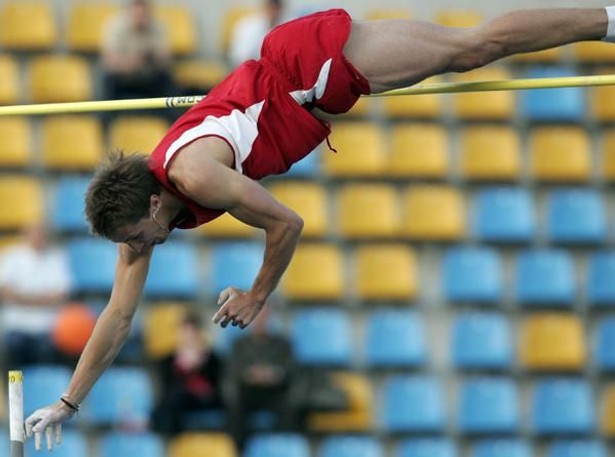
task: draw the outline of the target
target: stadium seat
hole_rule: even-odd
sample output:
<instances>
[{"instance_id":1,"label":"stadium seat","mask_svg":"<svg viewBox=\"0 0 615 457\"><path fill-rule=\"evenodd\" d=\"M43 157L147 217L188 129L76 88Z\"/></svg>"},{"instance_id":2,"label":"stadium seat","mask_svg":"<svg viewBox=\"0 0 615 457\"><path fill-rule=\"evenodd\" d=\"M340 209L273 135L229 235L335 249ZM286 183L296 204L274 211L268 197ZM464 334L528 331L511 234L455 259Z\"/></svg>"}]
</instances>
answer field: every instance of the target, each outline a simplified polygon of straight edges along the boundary
<instances>
[{"instance_id":1,"label":"stadium seat","mask_svg":"<svg viewBox=\"0 0 615 457\"><path fill-rule=\"evenodd\" d=\"M382 430L386 433L433 433L442 432L446 426L446 406L443 389L439 381L429 376L413 375L391 375L384 383L381 389L380 414L380 422Z\"/></svg>"},{"instance_id":2,"label":"stadium seat","mask_svg":"<svg viewBox=\"0 0 615 457\"><path fill-rule=\"evenodd\" d=\"M508 120L513 118L515 111L515 94L511 91L500 91L496 92L471 92L455 94L453 97L453 111L456 118L463 120ZM455 74L453 78L453 82L464 83L470 83L480 81L491 81L508 80L512 77L509 71L500 66L477 69L463 74Z\"/></svg>"},{"instance_id":3,"label":"stadium seat","mask_svg":"<svg viewBox=\"0 0 615 457\"><path fill-rule=\"evenodd\" d=\"M406 438L398 443L393 454L394 457L456 457L459 455L453 441L447 438Z\"/></svg>"},{"instance_id":4,"label":"stadium seat","mask_svg":"<svg viewBox=\"0 0 615 457\"><path fill-rule=\"evenodd\" d=\"M193 457L197 456L218 457L239 457L232 440L229 436L223 433L214 433L188 432L176 436L170 441L168 449L168 457Z\"/></svg>"},{"instance_id":5,"label":"stadium seat","mask_svg":"<svg viewBox=\"0 0 615 457\"><path fill-rule=\"evenodd\" d=\"M574 126L550 126L548 127L537 127L530 133L530 174L534 179L544 182L585 182L590 179L592 164L590 143L588 134L582 127Z\"/></svg>"},{"instance_id":6,"label":"stadium seat","mask_svg":"<svg viewBox=\"0 0 615 457\"><path fill-rule=\"evenodd\" d=\"M292 433L281 434L283 433L265 435L263 434L252 436L247 442L243 457L310 457L311 454L308 439L301 435Z\"/></svg>"},{"instance_id":7,"label":"stadium seat","mask_svg":"<svg viewBox=\"0 0 615 457\"><path fill-rule=\"evenodd\" d=\"M354 355L352 340L350 316L344 311L338 308L305 308L296 311L292 316L291 329L291 337L296 359L301 364L309 366L348 367L353 363Z\"/></svg>"},{"instance_id":8,"label":"stadium seat","mask_svg":"<svg viewBox=\"0 0 615 457\"><path fill-rule=\"evenodd\" d=\"M85 194L91 178L88 176L62 175L57 182L54 195L53 204L53 210L50 216L52 228L61 233L84 233L88 231L88 224L85 217Z\"/></svg>"},{"instance_id":9,"label":"stadium seat","mask_svg":"<svg viewBox=\"0 0 615 457\"><path fill-rule=\"evenodd\" d=\"M610 64L615 63L615 50L608 43L597 41L592 42L588 41L573 43L571 47L575 61L584 64Z\"/></svg>"},{"instance_id":10,"label":"stadium seat","mask_svg":"<svg viewBox=\"0 0 615 457\"><path fill-rule=\"evenodd\" d=\"M586 294L589 304L595 307L610 307L615 306L615 282L612 280L615 276L615 251L598 251L591 254L588 259L586 283Z\"/></svg>"},{"instance_id":11,"label":"stadium seat","mask_svg":"<svg viewBox=\"0 0 615 457\"><path fill-rule=\"evenodd\" d=\"M73 289L76 294L108 294L111 290L114 282L115 268L117 256L117 247L112 243L105 240L87 237L82 238L73 238L67 241L67 248L71 269L73 273Z\"/></svg>"},{"instance_id":12,"label":"stadium seat","mask_svg":"<svg viewBox=\"0 0 615 457\"><path fill-rule=\"evenodd\" d=\"M318 178L321 174L321 158L324 146L321 145L316 148L299 161L294 163L284 176L287 178Z\"/></svg>"},{"instance_id":13,"label":"stadium seat","mask_svg":"<svg viewBox=\"0 0 615 457\"><path fill-rule=\"evenodd\" d=\"M471 312L458 315L453 324L451 347L450 351L453 365L456 369L478 369L482 370L509 369L513 364L515 353L514 343L509 321L503 314L492 312Z\"/></svg>"},{"instance_id":14,"label":"stadium seat","mask_svg":"<svg viewBox=\"0 0 615 457\"><path fill-rule=\"evenodd\" d=\"M345 292L344 283L342 254L337 245L331 244L299 244L291 262L281 282L281 291L290 300L334 300L342 298Z\"/></svg>"},{"instance_id":15,"label":"stadium seat","mask_svg":"<svg viewBox=\"0 0 615 457\"><path fill-rule=\"evenodd\" d=\"M419 288L418 266L415 251L407 246L400 244L363 244L356 248L355 255L356 274L354 277L356 281L355 290L360 299L377 301L388 300L410 300L416 298Z\"/></svg>"},{"instance_id":16,"label":"stadium seat","mask_svg":"<svg viewBox=\"0 0 615 457\"><path fill-rule=\"evenodd\" d=\"M0 146L0 167L5 168L24 168L30 165L33 155L33 135L31 123L27 117L2 117L0 120L0 136L3 140Z\"/></svg>"},{"instance_id":17,"label":"stadium seat","mask_svg":"<svg viewBox=\"0 0 615 457\"><path fill-rule=\"evenodd\" d=\"M67 367L52 365L31 365L23 369L23 391L25 392L23 405L24 413L26 417L43 406L57 401L60 396L64 394L71 377L71 372Z\"/></svg>"},{"instance_id":18,"label":"stadium seat","mask_svg":"<svg viewBox=\"0 0 615 457\"><path fill-rule=\"evenodd\" d=\"M547 457L607 457L609 454L608 447L604 442L596 440L559 440L551 443L548 448Z\"/></svg>"},{"instance_id":19,"label":"stadium seat","mask_svg":"<svg viewBox=\"0 0 615 457\"><path fill-rule=\"evenodd\" d=\"M600 320L595 331L594 363L597 368L604 372L615 372L615 351L613 350L615 343L615 317L607 317Z\"/></svg>"},{"instance_id":20,"label":"stadium seat","mask_svg":"<svg viewBox=\"0 0 615 457\"><path fill-rule=\"evenodd\" d=\"M285 181L280 181L269 186L269 190L278 201L292 209L304 219L304 225L302 236L307 237L321 237L326 235L329 229L330 224L328 219L328 198L326 188L320 184L313 182Z\"/></svg>"},{"instance_id":21,"label":"stadium seat","mask_svg":"<svg viewBox=\"0 0 615 457\"><path fill-rule=\"evenodd\" d=\"M378 124L365 121L359 122L338 122L333 125L333 129L330 139L331 146L339 152L327 151L323 154L323 172L327 175L338 178L347 177L380 177L386 172L388 159L383 130Z\"/></svg>"},{"instance_id":22,"label":"stadium seat","mask_svg":"<svg viewBox=\"0 0 615 457\"><path fill-rule=\"evenodd\" d=\"M364 184L350 184L342 186L338 191L339 232L343 237L352 239L369 238L390 238L395 236L399 233L401 214L398 194L395 188L389 184L381 184L368 183Z\"/></svg>"},{"instance_id":23,"label":"stadium seat","mask_svg":"<svg viewBox=\"0 0 615 457\"><path fill-rule=\"evenodd\" d=\"M463 381L460 385L457 412L457 425L459 432L465 435L490 434L513 434L517 432L521 424L519 406L519 397L515 383L512 379L484 377L480 378L473 378Z\"/></svg>"},{"instance_id":24,"label":"stadium seat","mask_svg":"<svg viewBox=\"0 0 615 457\"><path fill-rule=\"evenodd\" d=\"M605 386L601 399L600 405L601 411L600 429L603 436L609 439L613 439L615 436L615 385L611 382Z\"/></svg>"},{"instance_id":25,"label":"stadium seat","mask_svg":"<svg viewBox=\"0 0 615 457\"><path fill-rule=\"evenodd\" d=\"M216 295L224 289L232 285L241 289L246 290L250 289L262 264L264 248L261 243L249 242L223 242L212 245L210 256L210 277L208 283L210 289L209 293Z\"/></svg>"},{"instance_id":26,"label":"stadium seat","mask_svg":"<svg viewBox=\"0 0 615 457\"><path fill-rule=\"evenodd\" d=\"M435 22L446 27L465 28L474 27L480 24L483 20L483 16L479 11L467 9L445 8L435 12Z\"/></svg>"},{"instance_id":27,"label":"stadium seat","mask_svg":"<svg viewBox=\"0 0 615 457\"><path fill-rule=\"evenodd\" d=\"M229 239L236 238L249 238L254 236L258 231L256 228L244 223L227 213L226 213L198 227L196 232L207 238L225 238Z\"/></svg>"},{"instance_id":28,"label":"stadium seat","mask_svg":"<svg viewBox=\"0 0 615 457\"><path fill-rule=\"evenodd\" d=\"M42 126L42 160L45 167L50 170L71 171L92 171L100 162L104 154L103 129L96 117L87 115L63 115L43 118Z\"/></svg>"},{"instance_id":29,"label":"stadium seat","mask_svg":"<svg viewBox=\"0 0 615 457\"><path fill-rule=\"evenodd\" d=\"M9 105L18 103L21 98L21 89L20 85L21 78L19 64L17 58L9 54L0 54L0 80L4 81L0 88L0 105Z\"/></svg>"},{"instance_id":30,"label":"stadium seat","mask_svg":"<svg viewBox=\"0 0 615 457\"><path fill-rule=\"evenodd\" d=\"M448 249L444 255L442 271L443 293L446 300L453 302L496 303L501 300L503 292L502 266L498 252L494 249L483 247L460 246Z\"/></svg>"},{"instance_id":31,"label":"stadium seat","mask_svg":"<svg viewBox=\"0 0 615 457\"><path fill-rule=\"evenodd\" d=\"M107 22L119 12L118 5L110 2L105 2L101 3L77 3L70 6L68 12L68 20L66 30L66 42L68 49L72 51L99 54L101 47L101 43Z\"/></svg>"},{"instance_id":32,"label":"stadium seat","mask_svg":"<svg viewBox=\"0 0 615 457\"><path fill-rule=\"evenodd\" d=\"M153 386L148 373L142 368L134 366L128 367L111 367L103 374L94 386L83 404L81 415L82 419L92 426L132 426L146 424L149 420L153 407L154 396L153 391Z\"/></svg>"},{"instance_id":33,"label":"stadium seat","mask_svg":"<svg viewBox=\"0 0 615 457\"><path fill-rule=\"evenodd\" d=\"M117 457L121 456L142 457L166 457L164 445L160 437L152 433L147 432L141 433L132 433L112 432L103 435L100 439L99 450L99 457Z\"/></svg>"},{"instance_id":34,"label":"stadium seat","mask_svg":"<svg viewBox=\"0 0 615 457\"><path fill-rule=\"evenodd\" d=\"M602 153L601 174L605 180L611 183L615 180L615 132L607 128L604 132L602 140Z\"/></svg>"},{"instance_id":35,"label":"stadium seat","mask_svg":"<svg viewBox=\"0 0 615 457\"><path fill-rule=\"evenodd\" d=\"M220 60L184 59L174 65L173 72L175 82L183 88L187 88L191 90L195 90L199 93L204 93L208 92L228 75L229 70L225 64Z\"/></svg>"},{"instance_id":36,"label":"stadium seat","mask_svg":"<svg viewBox=\"0 0 615 457\"><path fill-rule=\"evenodd\" d=\"M409 19L411 16L410 10L405 8L374 8L366 11L364 18L367 20L400 19Z\"/></svg>"},{"instance_id":37,"label":"stadium seat","mask_svg":"<svg viewBox=\"0 0 615 457\"><path fill-rule=\"evenodd\" d=\"M541 313L526 317L521 328L521 337L519 355L521 365L526 369L540 371L582 370L586 362L586 356L587 352L583 325L577 316L569 314Z\"/></svg>"},{"instance_id":38,"label":"stadium seat","mask_svg":"<svg viewBox=\"0 0 615 457\"><path fill-rule=\"evenodd\" d=\"M441 126L434 124L414 124L404 123L393 127L391 133L391 153L389 161L387 175L391 177L410 178L434 178L438 179L445 178L449 170L449 148L446 130Z\"/></svg>"},{"instance_id":39,"label":"stadium seat","mask_svg":"<svg viewBox=\"0 0 615 457\"><path fill-rule=\"evenodd\" d=\"M589 110L591 115L591 119L600 123L612 122L615 118L615 87L610 85L608 86L597 86L588 89L589 93L588 94ZM603 74L600 71L599 74Z\"/></svg>"},{"instance_id":40,"label":"stadium seat","mask_svg":"<svg viewBox=\"0 0 615 457\"><path fill-rule=\"evenodd\" d=\"M134 116L126 115L115 118L110 125L109 139L108 143L111 150L115 150L119 149L129 153L139 152L149 154L165 135L168 128L168 123L164 118L155 116Z\"/></svg>"},{"instance_id":41,"label":"stadium seat","mask_svg":"<svg viewBox=\"0 0 615 457\"><path fill-rule=\"evenodd\" d=\"M29 78L28 83L30 100L35 103L74 102L91 100L93 96L93 82L90 65L87 59L74 55L65 55L50 54L33 57L29 62Z\"/></svg>"},{"instance_id":42,"label":"stadium seat","mask_svg":"<svg viewBox=\"0 0 615 457\"><path fill-rule=\"evenodd\" d=\"M472 181L510 181L519 179L521 171L521 149L520 138L517 130L509 126L488 125L466 127L461 131L460 144L460 173L466 179Z\"/></svg>"},{"instance_id":43,"label":"stadium seat","mask_svg":"<svg viewBox=\"0 0 615 457\"><path fill-rule=\"evenodd\" d=\"M52 452L38 451L35 450L35 439L27 439L25 445L25 455L28 456L45 455L43 454L52 455L55 457L64 457L85 456L89 454L89 448L86 434L82 431L70 429L63 427L62 434L62 443L58 445L54 443L54 447ZM43 439L42 449L46 449L45 439Z\"/></svg>"},{"instance_id":44,"label":"stadium seat","mask_svg":"<svg viewBox=\"0 0 615 457\"><path fill-rule=\"evenodd\" d=\"M562 189L551 191L548 196L547 233L548 238L553 242L576 244L599 243L604 241L608 232L606 210L602 195L597 190L582 188L575 189Z\"/></svg>"},{"instance_id":45,"label":"stadium seat","mask_svg":"<svg viewBox=\"0 0 615 457\"><path fill-rule=\"evenodd\" d=\"M11 51L47 51L52 49L57 42L58 32L52 5L45 2L5 2L0 9L0 46Z\"/></svg>"},{"instance_id":46,"label":"stadium seat","mask_svg":"<svg viewBox=\"0 0 615 457\"><path fill-rule=\"evenodd\" d=\"M149 359L159 359L172 353L175 349L177 345L179 336L178 331L181 321L185 314L186 306L180 303L168 302L159 303L153 304L145 308L143 328L143 332L145 351Z\"/></svg>"},{"instance_id":47,"label":"stadium seat","mask_svg":"<svg viewBox=\"0 0 615 457\"><path fill-rule=\"evenodd\" d=\"M517 257L514 288L519 302L524 305L545 305L572 306L576 298L576 285L574 264L571 255L566 251L554 249L521 250Z\"/></svg>"},{"instance_id":48,"label":"stadium seat","mask_svg":"<svg viewBox=\"0 0 615 457\"><path fill-rule=\"evenodd\" d=\"M534 203L531 194L527 189L519 187L494 187L481 190L476 194L475 201L473 229L475 234L480 241L504 243L529 243L535 236L536 228Z\"/></svg>"},{"instance_id":49,"label":"stadium seat","mask_svg":"<svg viewBox=\"0 0 615 457\"><path fill-rule=\"evenodd\" d=\"M427 361L428 354L424 323L422 317L414 311L403 309L381 309L370 312L367 316L367 326L365 338L365 361L368 367L379 369L384 368L410 368L423 366Z\"/></svg>"},{"instance_id":50,"label":"stadium seat","mask_svg":"<svg viewBox=\"0 0 615 457\"><path fill-rule=\"evenodd\" d=\"M472 448L470 457L532 457L533 455L531 446L527 441L518 439L490 439L476 442Z\"/></svg>"},{"instance_id":51,"label":"stadium seat","mask_svg":"<svg viewBox=\"0 0 615 457\"><path fill-rule=\"evenodd\" d=\"M442 94L423 94L425 95L401 96L387 96L382 99L383 109L385 116L389 118L400 119L437 119L441 114L443 110L442 105ZM431 77L421 82L422 85L436 84L442 82L442 78L437 76Z\"/></svg>"},{"instance_id":52,"label":"stadium seat","mask_svg":"<svg viewBox=\"0 0 615 457\"><path fill-rule=\"evenodd\" d=\"M587 380L572 378L549 378L537 382L534 388L532 398L531 429L536 436L561 435L582 435L592 433L595 425L594 415L595 417L593 398L591 387Z\"/></svg>"},{"instance_id":53,"label":"stadium seat","mask_svg":"<svg viewBox=\"0 0 615 457\"><path fill-rule=\"evenodd\" d=\"M528 90L521 93L519 99L519 115L528 121L549 122L563 121L570 122L582 122L586 113L584 88L566 87L565 88ZM544 78L574 76L576 72L569 68L561 66L543 67L538 66L530 69L522 76L526 78Z\"/></svg>"},{"instance_id":54,"label":"stadium seat","mask_svg":"<svg viewBox=\"0 0 615 457\"><path fill-rule=\"evenodd\" d=\"M33 223L40 221L43 214L43 185L38 179L23 175L10 175L0 177L0 201L2 201L2 205L0 205L0 230L17 230L25 227Z\"/></svg>"},{"instance_id":55,"label":"stadium seat","mask_svg":"<svg viewBox=\"0 0 615 457\"><path fill-rule=\"evenodd\" d=\"M200 285L202 281L199 272L199 263L197 251L192 243L185 241L172 241L156 247L150 262L149 272L144 289L144 294L149 298L175 298L193 300L198 298Z\"/></svg>"},{"instance_id":56,"label":"stadium seat","mask_svg":"<svg viewBox=\"0 0 615 457\"><path fill-rule=\"evenodd\" d=\"M220 48L218 54L222 56L227 56L229 53L235 26L236 26L238 22L248 15L258 12L259 10L253 6L239 5L231 5L233 6L228 6L223 10L225 11L219 28L220 32L219 43Z\"/></svg>"},{"instance_id":57,"label":"stadium seat","mask_svg":"<svg viewBox=\"0 0 615 457\"><path fill-rule=\"evenodd\" d=\"M194 54L197 50L198 42L195 24L196 16L195 12L191 11L189 7L185 5L176 5L169 4L165 5L157 5L155 11L157 19L160 20L165 28L169 41L171 52L175 55L185 55Z\"/></svg>"},{"instance_id":58,"label":"stadium seat","mask_svg":"<svg viewBox=\"0 0 615 457\"><path fill-rule=\"evenodd\" d=\"M369 436L362 436L338 435L324 438L321 444L319 452L317 453L318 457L385 457L383 445L375 437Z\"/></svg>"},{"instance_id":59,"label":"stadium seat","mask_svg":"<svg viewBox=\"0 0 615 457\"><path fill-rule=\"evenodd\" d=\"M457 241L465 235L466 227L466 217L463 196L457 189L445 186L416 185L408 188L404 195L404 210L402 233L407 237L417 241Z\"/></svg>"},{"instance_id":60,"label":"stadium seat","mask_svg":"<svg viewBox=\"0 0 615 457\"><path fill-rule=\"evenodd\" d=\"M562 62L564 51L564 47L557 47L540 51L516 54L510 57L511 61L522 64L525 63L537 63L542 64L549 63L549 64Z\"/></svg>"}]
</instances>

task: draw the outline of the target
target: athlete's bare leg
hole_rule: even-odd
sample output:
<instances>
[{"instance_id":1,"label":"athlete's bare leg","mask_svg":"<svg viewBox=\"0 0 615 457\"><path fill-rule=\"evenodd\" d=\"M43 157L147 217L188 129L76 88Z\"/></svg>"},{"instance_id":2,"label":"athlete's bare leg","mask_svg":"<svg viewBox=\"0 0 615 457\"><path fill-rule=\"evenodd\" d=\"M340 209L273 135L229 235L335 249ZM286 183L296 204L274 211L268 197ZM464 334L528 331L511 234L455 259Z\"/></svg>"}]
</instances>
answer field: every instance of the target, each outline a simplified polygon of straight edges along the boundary
<instances>
[{"instance_id":1,"label":"athlete's bare leg","mask_svg":"<svg viewBox=\"0 0 615 457\"><path fill-rule=\"evenodd\" d=\"M373 93L412 85L430 76L447 72L462 72L480 67L498 59L517 53L537 51L579 41L600 39L605 36L607 29L607 14L604 8L592 9L548 9L515 11L496 18L474 28L463 29L449 28L426 22L407 20L353 21L350 37L344 49L345 56L368 80Z\"/></svg>"}]
</instances>

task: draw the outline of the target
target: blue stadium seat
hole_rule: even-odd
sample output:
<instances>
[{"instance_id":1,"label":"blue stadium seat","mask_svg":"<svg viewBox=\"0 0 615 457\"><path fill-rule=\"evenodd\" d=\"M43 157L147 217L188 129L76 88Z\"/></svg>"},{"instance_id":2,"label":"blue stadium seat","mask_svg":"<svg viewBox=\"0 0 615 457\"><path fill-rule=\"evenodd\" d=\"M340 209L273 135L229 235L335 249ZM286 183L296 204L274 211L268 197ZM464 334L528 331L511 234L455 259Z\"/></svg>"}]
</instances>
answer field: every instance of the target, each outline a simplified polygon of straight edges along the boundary
<instances>
[{"instance_id":1,"label":"blue stadium seat","mask_svg":"<svg viewBox=\"0 0 615 457\"><path fill-rule=\"evenodd\" d=\"M539 249L520 252L517 258L516 269L516 281L515 288L518 301L525 305L551 305L568 306L572 305L576 297L576 278L573 261L570 254L566 251L554 249Z\"/></svg>"},{"instance_id":2,"label":"blue stadium seat","mask_svg":"<svg viewBox=\"0 0 615 457\"><path fill-rule=\"evenodd\" d=\"M58 445L54 443L54 447L52 452L46 452L46 442L43 437L42 451L36 452L34 443L34 439L31 438L26 441L25 450L25 456L45 456L64 457L85 456L89 455L87 439L83 432L76 430L67 429L63 427L62 438L62 444Z\"/></svg>"},{"instance_id":3,"label":"blue stadium seat","mask_svg":"<svg viewBox=\"0 0 615 457\"><path fill-rule=\"evenodd\" d=\"M457 418L459 431L464 434L507 434L514 433L520 428L520 414L518 406L519 400L516 386L511 379L501 378L472 378L461 383L457 410L458 414Z\"/></svg>"},{"instance_id":4,"label":"blue stadium seat","mask_svg":"<svg viewBox=\"0 0 615 457\"><path fill-rule=\"evenodd\" d=\"M291 331L291 336L296 357L299 362L306 365L322 365L340 367L347 367L353 362L353 349L351 338L351 328L350 319L346 312L340 309L316 308L297 310L292 318Z\"/></svg>"},{"instance_id":5,"label":"blue stadium seat","mask_svg":"<svg viewBox=\"0 0 615 457\"><path fill-rule=\"evenodd\" d=\"M247 442L243 457L310 457L310 448L307 439L301 434L286 434L254 435Z\"/></svg>"},{"instance_id":6,"label":"blue stadium seat","mask_svg":"<svg viewBox=\"0 0 615 457\"><path fill-rule=\"evenodd\" d=\"M211 288L211 293L216 295L224 289L230 286L234 286L246 290L250 289L262 264L264 248L261 243L239 242L226 242L222 243L216 243L212 248L210 266L211 275L209 283Z\"/></svg>"},{"instance_id":7,"label":"blue stadium seat","mask_svg":"<svg viewBox=\"0 0 615 457\"><path fill-rule=\"evenodd\" d=\"M426 340L423 320L417 313L411 310L389 309L379 309L368 315L365 355L367 366L379 368L390 367L417 367L425 364L427 356Z\"/></svg>"},{"instance_id":8,"label":"blue stadium seat","mask_svg":"<svg viewBox=\"0 0 615 457\"><path fill-rule=\"evenodd\" d=\"M457 457L459 454L452 440L445 438L419 438L417 439L406 439L398 443L393 455L395 457Z\"/></svg>"},{"instance_id":9,"label":"blue stadium seat","mask_svg":"<svg viewBox=\"0 0 615 457\"><path fill-rule=\"evenodd\" d=\"M198 255L194 244L187 241L170 241L165 244L156 246L150 264L149 271L144 290L145 295L151 298L167 299L174 298L193 300L198 297L200 280Z\"/></svg>"},{"instance_id":10,"label":"blue stadium seat","mask_svg":"<svg viewBox=\"0 0 615 457\"><path fill-rule=\"evenodd\" d=\"M482 440L475 443L470 454L471 457L531 457L534 455L529 443L523 440L517 439L491 439L487 440Z\"/></svg>"},{"instance_id":11,"label":"blue stadium seat","mask_svg":"<svg viewBox=\"0 0 615 457\"><path fill-rule=\"evenodd\" d=\"M615 371L615 317L608 317L600 320L595 331L596 339L595 338L594 357L595 366L602 371Z\"/></svg>"},{"instance_id":12,"label":"blue stadium seat","mask_svg":"<svg viewBox=\"0 0 615 457\"><path fill-rule=\"evenodd\" d=\"M301 160L295 163L285 175L285 177L296 178L307 177L305 178L315 177L320 173L320 160L321 148L317 148Z\"/></svg>"},{"instance_id":13,"label":"blue stadium seat","mask_svg":"<svg viewBox=\"0 0 615 457\"><path fill-rule=\"evenodd\" d=\"M74 281L74 291L77 293L97 293L108 294L111 290L113 285L116 261L117 257L117 245L106 240L94 238L75 238L67 241L67 249L72 273Z\"/></svg>"},{"instance_id":14,"label":"blue stadium seat","mask_svg":"<svg viewBox=\"0 0 615 457\"><path fill-rule=\"evenodd\" d=\"M588 301L592 306L601 307L611 307L615 306L615 281L612 280L615 276L615 251L600 251L592 254L589 258L587 272L587 290L586 292Z\"/></svg>"},{"instance_id":15,"label":"blue stadium seat","mask_svg":"<svg viewBox=\"0 0 615 457\"><path fill-rule=\"evenodd\" d=\"M566 378L549 378L538 382L534 388L532 406L532 430L538 436L553 435L591 434L595 424L595 414L591 386L586 380Z\"/></svg>"},{"instance_id":16,"label":"blue stadium seat","mask_svg":"<svg viewBox=\"0 0 615 457\"><path fill-rule=\"evenodd\" d=\"M84 214L85 208L85 202L84 197L91 178L92 177L74 176L61 176L56 186L53 205L54 209L51 213L51 225L54 230L60 232L79 233L88 231L88 225Z\"/></svg>"},{"instance_id":17,"label":"blue stadium seat","mask_svg":"<svg viewBox=\"0 0 615 457\"><path fill-rule=\"evenodd\" d=\"M149 419L153 406L153 386L148 374L144 369L133 367L112 367L105 372L94 386L84 403L82 410L81 417L90 424L104 426L135 422L136 423L144 423Z\"/></svg>"},{"instance_id":18,"label":"blue stadium seat","mask_svg":"<svg viewBox=\"0 0 615 457\"><path fill-rule=\"evenodd\" d=\"M388 433L397 433L416 432L427 433L443 431L446 425L446 417L444 393L441 384L435 379L429 376L395 375L386 380L382 387L380 407L380 417L382 429Z\"/></svg>"},{"instance_id":19,"label":"blue stadium seat","mask_svg":"<svg viewBox=\"0 0 615 457\"><path fill-rule=\"evenodd\" d=\"M586 114L585 95L583 88L565 88L529 90L521 92L519 100L519 114L522 118L532 121L576 121L581 122ZM562 67L535 67L527 72L523 77L528 78L544 78L572 76L576 74L573 69Z\"/></svg>"},{"instance_id":20,"label":"blue stadium seat","mask_svg":"<svg viewBox=\"0 0 615 457\"><path fill-rule=\"evenodd\" d=\"M548 197L547 232L548 239L554 242L577 244L603 242L607 235L607 224L604 201L602 197L597 190L591 189L573 188L575 189L560 189L551 192Z\"/></svg>"},{"instance_id":21,"label":"blue stadium seat","mask_svg":"<svg viewBox=\"0 0 615 457\"><path fill-rule=\"evenodd\" d=\"M536 230L535 213L534 203L530 192L526 189L519 187L496 187L478 191L475 200L475 209L473 223L473 232L479 240L487 242L510 243L528 243L534 238Z\"/></svg>"},{"instance_id":22,"label":"blue stadium seat","mask_svg":"<svg viewBox=\"0 0 615 457\"><path fill-rule=\"evenodd\" d=\"M152 433L147 432L143 433L130 433L112 432L102 436L100 440L99 457L117 457L121 456L140 457L165 457L166 454L164 445L160 437Z\"/></svg>"},{"instance_id":23,"label":"blue stadium seat","mask_svg":"<svg viewBox=\"0 0 615 457\"><path fill-rule=\"evenodd\" d=\"M609 453L606 444L600 441L590 440L559 440L550 444L547 454L547 457L607 457Z\"/></svg>"},{"instance_id":24,"label":"blue stadium seat","mask_svg":"<svg viewBox=\"0 0 615 457\"><path fill-rule=\"evenodd\" d=\"M451 353L453 365L458 369L502 369L511 368L514 360L514 345L508 320L504 315L492 312L472 312L463 314L457 317L453 324Z\"/></svg>"},{"instance_id":25,"label":"blue stadium seat","mask_svg":"<svg viewBox=\"0 0 615 457\"><path fill-rule=\"evenodd\" d=\"M482 247L456 247L448 250L444 257L443 273L444 295L447 301L458 302L495 303L501 299L502 291L502 275L500 258L495 250Z\"/></svg>"},{"instance_id":26,"label":"blue stadium seat","mask_svg":"<svg viewBox=\"0 0 615 457\"><path fill-rule=\"evenodd\" d=\"M365 436L352 436L338 435L325 438L322 443L317 457L384 457L384 450L382 445L376 438Z\"/></svg>"},{"instance_id":27,"label":"blue stadium seat","mask_svg":"<svg viewBox=\"0 0 615 457\"><path fill-rule=\"evenodd\" d=\"M24 398L24 415L29 415L38 409L44 406L55 402L66 390L71 378L71 372L68 368L64 367L49 365L33 365L23 369L24 378L23 382Z\"/></svg>"}]
</instances>

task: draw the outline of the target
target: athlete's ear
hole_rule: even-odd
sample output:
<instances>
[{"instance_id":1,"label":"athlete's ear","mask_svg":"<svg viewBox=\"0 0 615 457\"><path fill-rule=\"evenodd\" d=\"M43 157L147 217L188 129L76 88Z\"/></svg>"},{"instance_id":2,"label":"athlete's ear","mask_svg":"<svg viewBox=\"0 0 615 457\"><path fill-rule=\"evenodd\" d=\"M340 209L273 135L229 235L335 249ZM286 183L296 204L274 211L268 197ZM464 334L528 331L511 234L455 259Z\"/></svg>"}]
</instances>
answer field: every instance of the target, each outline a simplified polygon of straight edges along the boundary
<instances>
[{"instance_id":1,"label":"athlete's ear","mask_svg":"<svg viewBox=\"0 0 615 457\"><path fill-rule=\"evenodd\" d=\"M160 207L162 202L161 201L161 196L158 194L151 194L150 197L150 210L153 212L158 211Z\"/></svg>"}]
</instances>

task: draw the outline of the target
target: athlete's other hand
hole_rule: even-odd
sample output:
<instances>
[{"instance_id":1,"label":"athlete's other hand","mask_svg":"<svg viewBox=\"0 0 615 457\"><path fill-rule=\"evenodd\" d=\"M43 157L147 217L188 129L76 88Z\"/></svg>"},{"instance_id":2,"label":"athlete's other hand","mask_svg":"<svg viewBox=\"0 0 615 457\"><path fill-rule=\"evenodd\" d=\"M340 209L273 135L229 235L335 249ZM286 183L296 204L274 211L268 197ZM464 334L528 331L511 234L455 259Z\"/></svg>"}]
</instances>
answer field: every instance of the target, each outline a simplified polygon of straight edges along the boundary
<instances>
[{"instance_id":1,"label":"athlete's other hand","mask_svg":"<svg viewBox=\"0 0 615 457\"><path fill-rule=\"evenodd\" d=\"M53 437L55 434L55 442L59 445L62 441L62 430L61 423L69 419L74 415L75 411L66 406L63 402L59 401L58 402L37 410L26 419L25 424L26 435L30 437L34 434L35 442L35 448L37 451L41 449L41 445L43 433L45 434L47 443L47 449L51 451L53 448Z\"/></svg>"},{"instance_id":2,"label":"athlete's other hand","mask_svg":"<svg viewBox=\"0 0 615 457\"><path fill-rule=\"evenodd\" d=\"M263 308L264 304L260 303L249 293L233 287L228 287L219 294L218 304L222 306L216 313L213 318L213 322L217 324L220 323L221 327L225 328L230 323L234 326L238 326L243 329L249 325Z\"/></svg>"}]
</instances>

